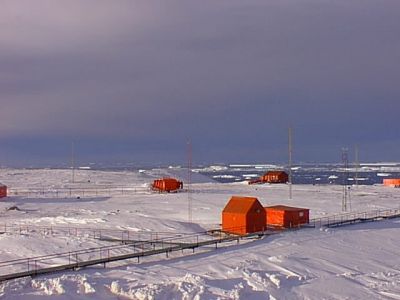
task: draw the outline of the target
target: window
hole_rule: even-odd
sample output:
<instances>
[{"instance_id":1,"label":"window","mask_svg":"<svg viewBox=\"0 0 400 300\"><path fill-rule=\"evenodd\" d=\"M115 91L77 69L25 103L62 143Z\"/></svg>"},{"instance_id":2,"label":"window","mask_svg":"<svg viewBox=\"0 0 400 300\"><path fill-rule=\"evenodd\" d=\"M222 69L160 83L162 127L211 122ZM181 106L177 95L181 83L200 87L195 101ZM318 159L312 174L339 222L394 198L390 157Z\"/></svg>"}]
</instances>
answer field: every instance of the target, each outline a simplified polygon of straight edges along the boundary
<instances>
[{"instance_id":1,"label":"window","mask_svg":"<svg viewBox=\"0 0 400 300\"><path fill-rule=\"evenodd\" d=\"M304 212L299 212L299 217L303 217L304 216Z\"/></svg>"}]
</instances>

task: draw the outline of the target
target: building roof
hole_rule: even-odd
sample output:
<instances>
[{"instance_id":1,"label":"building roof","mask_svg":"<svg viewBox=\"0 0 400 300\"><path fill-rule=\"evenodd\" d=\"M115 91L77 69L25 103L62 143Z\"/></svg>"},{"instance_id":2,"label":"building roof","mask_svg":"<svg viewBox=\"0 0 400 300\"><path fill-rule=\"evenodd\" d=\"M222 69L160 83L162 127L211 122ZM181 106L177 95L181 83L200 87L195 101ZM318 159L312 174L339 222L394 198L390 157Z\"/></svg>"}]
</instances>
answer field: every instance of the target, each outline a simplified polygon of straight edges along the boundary
<instances>
[{"instance_id":1,"label":"building roof","mask_svg":"<svg viewBox=\"0 0 400 300\"><path fill-rule=\"evenodd\" d=\"M179 183L180 181L174 178L162 178L158 179L155 179L154 182L159 182L174 183Z\"/></svg>"},{"instance_id":2,"label":"building roof","mask_svg":"<svg viewBox=\"0 0 400 300\"><path fill-rule=\"evenodd\" d=\"M254 206L257 206L262 207L262 206L256 197L252 197L232 196L230 200L227 204L223 210L223 212L230 213L246 213L250 211Z\"/></svg>"},{"instance_id":3,"label":"building roof","mask_svg":"<svg viewBox=\"0 0 400 300\"><path fill-rule=\"evenodd\" d=\"M265 207L265 209L276 210L293 211L297 211L308 210L310 209L304 208L294 207L282 205L276 205L272 206Z\"/></svg>"},{"instance_id":4,"label":"building roof","mask_svg":"<svg viewBox=\"0 0 400 300\"><path fill-rule=\"evenodd\" d=\"M269 171L264 174L267 175L276 175L287 174L286 172L281 170L280 171L276 171L277 170L273 171Z\"/></svg>"}]
</instances>

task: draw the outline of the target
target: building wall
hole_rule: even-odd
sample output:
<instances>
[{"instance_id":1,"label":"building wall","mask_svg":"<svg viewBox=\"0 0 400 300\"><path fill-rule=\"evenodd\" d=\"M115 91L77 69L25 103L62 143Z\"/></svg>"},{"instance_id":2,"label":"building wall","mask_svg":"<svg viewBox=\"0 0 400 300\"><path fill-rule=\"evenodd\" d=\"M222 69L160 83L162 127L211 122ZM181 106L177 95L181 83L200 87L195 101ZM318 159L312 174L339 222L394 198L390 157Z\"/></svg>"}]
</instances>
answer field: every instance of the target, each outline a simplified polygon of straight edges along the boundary
<instances>
[{"instance_id":1,"label":"building wall","mask_svg":"<svg viewBox=\"0 0 400 300\"><path fill-rule=\"evenodd\" d=\"M386 186L396 187L400 187L400 179L383 179L383 184Z\"/></svg>"},{"instance_id":2,"label":"building wall","mask_svg":"<svg viewBox=\"0 0 400 300\"><path fill-rule=\"evenodd\" d=\"M297 227L302 224L306 224L309 223L309 209L289 210L283 210L271 209L265 208L267 213L266 216L266 224L269 226L277 226L287 228Z\"/></svg>"},{"instance_id":3,"label":"building wall","mask_svg":"<svg viewBox=\"0 0 400 300\"><path fill-rule=\"evenodd\" d=\"M266 212L266 224L270 226L284 226L284 211L280 210L269 209L265 208Z\"/></svg>"},{"instance_id":4,"label":"building wall","mask_svg":"<svg viewBox=\"0 0 400 300\"><path fill-rule=\"evenodd\" d=\"M247 229L246 226L246 214L231 213L223 212L222 215L222 230L228 232L238 234L245 234Z\"/></svg>"},{"instance_id":5,"label":"building wall","mask_svg":"<svg viewBox=\"0 0 400 300\"><path fill-rule=\"evenodd\" d=\"M258 212L248 213L246 217L246 233L252 233L257 232L264 231L266 227L265 220L265 211L263 210L259 210Z\"/></svg>"}]
</instances>

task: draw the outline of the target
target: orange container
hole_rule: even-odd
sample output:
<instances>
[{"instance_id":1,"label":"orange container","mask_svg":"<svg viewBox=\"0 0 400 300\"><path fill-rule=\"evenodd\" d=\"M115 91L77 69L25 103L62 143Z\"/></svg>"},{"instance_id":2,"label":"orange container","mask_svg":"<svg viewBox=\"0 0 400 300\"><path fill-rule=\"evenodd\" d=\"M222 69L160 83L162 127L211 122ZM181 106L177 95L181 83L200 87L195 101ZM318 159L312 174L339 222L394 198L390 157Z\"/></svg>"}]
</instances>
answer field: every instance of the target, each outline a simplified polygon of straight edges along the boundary
<instances>
[{"instance_id":1,"label":"orange container","mask_svg":"<svg viewBox=\"0 0 400 300\"><path fill-rule=\"evenodd\" d=\"M400 187L400 179L383 179L383 185L385 186L396 187Z\"/></svg>"},{"instance_id":2,"label":"orange container","mask_svg":"<svg viewBox=\"0 0 400 300\"><path fill-rule=\"evenodd\" d=\"M158 179L153 181L152 188L155 190L162 192L169 192L176 191L183 188L183 183L173 178L161 178L163 179Z\"/></svg>"},{"instance_id":3,"label":"orange container","mask_svg":"<svg viewBox=\"0 0 400 300\"><path fill-rule=\"evenodd\" d=\"M302 224L306 224L309 223L309 209L293 207L281 205L277 205L275 206L265 207L266 217L266 225L268 226L288 228L297 227Z\"/></svg>"},{"instance_id":4,"label":"orange container","mask_svg":"<svg viewBox=\"0 0 400 300\"><path fill-rule=\"evenodd\" d=\"M233 196L226 205L222 212L222 230L226 232L242 235L249 233L258 232L265 230L265 211L260 203L257 198L251 197L247 197Z\"/></svg>"},{"instance_id":5,"label":"orange container","mask_svg":"<svg viewBox=\"0 0 400 300\"><path fill-rule=\"evenodd\" d=\"M0 184L0 198L7 197L7 186L3 185Z\"/></svg>"},{"instance_id":6,"label":"orange container","mask_svg":"<svg viewBox=\"0 0 400 300\"><path fill-rule=\"evenodd\" d=\"M271 183L287 183L288 181L288 175L286 172L282 171L270 171L266 173L261 177L262 182Z\"/></svg>"}]
</instances>

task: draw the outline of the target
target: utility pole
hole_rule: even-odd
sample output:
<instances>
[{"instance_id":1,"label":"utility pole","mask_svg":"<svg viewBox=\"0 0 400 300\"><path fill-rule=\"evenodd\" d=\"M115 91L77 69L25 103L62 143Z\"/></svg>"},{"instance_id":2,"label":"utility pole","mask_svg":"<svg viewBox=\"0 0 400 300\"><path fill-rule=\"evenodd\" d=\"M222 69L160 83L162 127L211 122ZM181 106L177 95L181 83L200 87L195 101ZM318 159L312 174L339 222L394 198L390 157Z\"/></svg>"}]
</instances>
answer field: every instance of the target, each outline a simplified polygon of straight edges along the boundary
<instances>
[{"instance_id":1,"label":"utility pole","mask_svg":"<svg viewBox=\"0 0 400 300\"><path fill-rule=\"evenodd\" d=\"M355 145L355 185L358 186L358 178L359 162L359 150L358 145Z\"/></svg>"},{"instance_id":2,"label":"utility pole","mask_svg":"<svg viewBox=\"0 0 400 300\"><path fill-rule=\"evenodd\" d=\"M350 196L350 187L348 184L349 171L348 168L349 167L348 160L348 149L346 148L342 148L342 161L344 169L343 172L343 187L342 206L342 211L347 211L348 206L348 204L351 209Z\"/></svg>"},{"instance_id":3,"label":"utility pole","mask_svg":"<svg viewBox=\"0 0 400 300\"><path fill-rule=\"evenodd\" d=\"M71 147L71 161L72 177L72 183L76 182L75 181L75 158L74 147L74 143L72 140Z\"/></svg>"},{"instance_id":4,"label":"utility pole","mask_svg":"<svg viewBox=\"0 0 400 300\"><path fill-rule=\"evenodd\" d=\"M187 186L188 206L188 222L191 223L192 223L192 204L191 185L191 179L192 173L191 175L192 169L192 146L190 138L187 143L187 155L188 163L187 170L188 168L187 181Z\"/></svg>"},{"instance_id":5,"label":"utility pole","mask_svg":"<svg viewBox=\"0 0 400 300\"><path fill-rule=\"evenodd\" d=\"M289 125L288 132L288 145L289 163L289 198L291 201L292 197L292 129Z\"/></svg>"}]
</instances>

